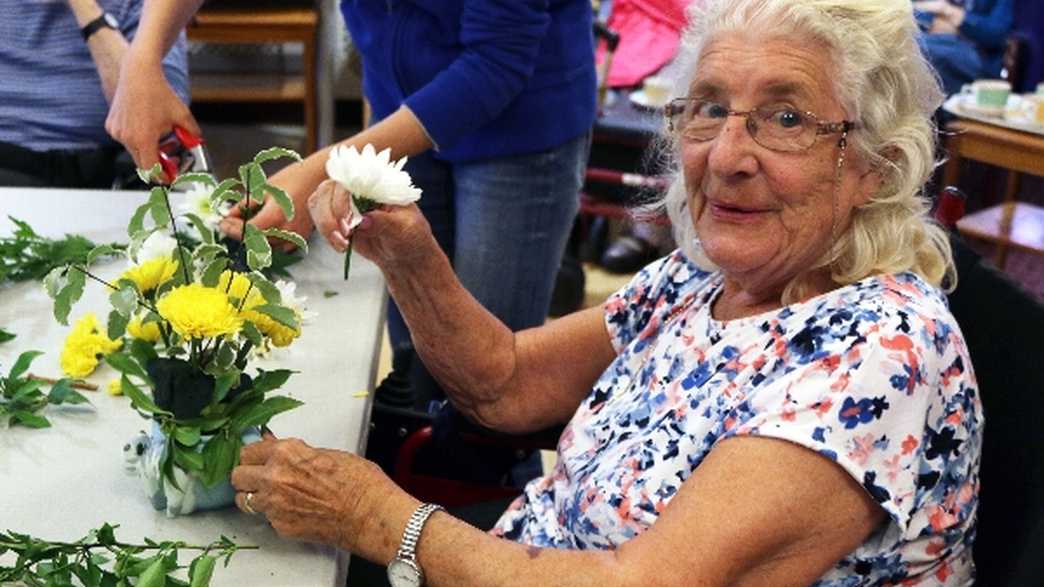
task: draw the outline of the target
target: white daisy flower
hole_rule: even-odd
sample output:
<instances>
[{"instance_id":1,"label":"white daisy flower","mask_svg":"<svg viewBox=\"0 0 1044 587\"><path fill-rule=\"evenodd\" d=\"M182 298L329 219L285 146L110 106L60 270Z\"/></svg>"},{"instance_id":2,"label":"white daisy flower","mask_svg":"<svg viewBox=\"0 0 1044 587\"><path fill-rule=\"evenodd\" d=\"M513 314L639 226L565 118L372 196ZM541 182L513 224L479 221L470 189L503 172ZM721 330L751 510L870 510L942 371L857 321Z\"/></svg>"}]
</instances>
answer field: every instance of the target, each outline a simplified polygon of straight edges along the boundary
<instances>
[{"instance_id":1,"label":"white daisy flower","mask_svg":"<svg viewBox=\"0 0 1044 587\"><path fill-rule=\"evenodd\" d=\"M148 236L137 251L136 256L131 256L132 263L143 264L154 259L162 258L169 259L174 251L177 247L177 241L171 236L164 232L157 231Z\"/></svg>"},{"instance_id":2,"label":"white daisy flower","mask_svg":"<svg viewBox=\"0 0 1044 587\"><path fill-rule=\"evenodd\" d=\"M361 222L361 214L381 204L406 205L419 200L422 191L413 185L411 177L402 169L408 159L404 157L396 162L390 162L391 150L387 149L377 153L372 145L366 144L361 153L353 146L337 146L331 152L326 164L326 170L329 177L336 181L352 194L351 202L352 212L351 227Z\"/></svg>"},{"instance_id":3,"label":"white daisy flower","mask_svg":"<svg viewBox=\"0 0 1044 587\"><path fill-rule=\"evenodd\" d=\"M178 210L180 214L192 213L198 216L209 229L214 230L231 207L229 202L221 202L216 206L212 205L210 198L213 190L202 183L192 183L186 194L184 201L180 204Z\"/></svg>"},{"instance_id":4,"label":"white daisy flower","mask_svg":"<svg viewBox=\"0 0 1044 587\"><path fill-rule=\"evenodd\" d=\"M318 315L316 312L308 310L305 305L307 298L306 296L296 296L296 283L283 280L279 280L274 284L281 294L282 305L286 306L296 313L302 323L308 322Z\"/></svg>"}]
</instances>

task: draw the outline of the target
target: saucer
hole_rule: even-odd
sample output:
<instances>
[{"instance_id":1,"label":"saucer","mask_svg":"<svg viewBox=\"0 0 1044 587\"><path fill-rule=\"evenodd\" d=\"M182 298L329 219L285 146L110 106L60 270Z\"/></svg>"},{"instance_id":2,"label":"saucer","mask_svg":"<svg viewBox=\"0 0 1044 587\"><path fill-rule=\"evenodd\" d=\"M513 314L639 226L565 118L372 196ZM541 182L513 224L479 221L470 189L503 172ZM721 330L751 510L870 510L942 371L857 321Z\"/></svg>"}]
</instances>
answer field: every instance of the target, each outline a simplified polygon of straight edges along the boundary
<instances>
[{"instance_id":1,"label":"saucer","mask_svg":"<svg viewBox=\"0 0 1044 587\"><path fill-rule=\"evenodd\" d=\"M982 116L995 117L1001 118L1005 115L1005 106L981 106L976 103L974 96L961 96L959 104L959 108L973 114Z\"/></svg>"},{"instance_id":2,"label":"saucer","mask_svg":"<svg viewBox=\"0 0 1044 587\"><path fill-rule=\"evenodd\" d=\"M637 106L645 109L654 110L662 109L669 101L655 102L650 101L643 89L638 89L629 94L630 101Z\"/></svg>"}]
</instances>

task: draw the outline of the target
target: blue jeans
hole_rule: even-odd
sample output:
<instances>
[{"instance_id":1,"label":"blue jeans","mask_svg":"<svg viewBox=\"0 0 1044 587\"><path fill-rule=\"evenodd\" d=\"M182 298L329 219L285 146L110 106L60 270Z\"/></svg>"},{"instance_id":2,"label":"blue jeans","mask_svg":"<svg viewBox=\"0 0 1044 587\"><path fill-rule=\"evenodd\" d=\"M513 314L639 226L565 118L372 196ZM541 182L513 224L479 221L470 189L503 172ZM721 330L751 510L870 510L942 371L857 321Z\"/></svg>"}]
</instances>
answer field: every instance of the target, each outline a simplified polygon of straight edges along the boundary
<instances>
[{"instance_id":1,"label":"blue jeans","mask_svg":"<svg viewBox=\"0 0 1044 587\"><path fill-rule=\"evenodd\" d=\"M956 35L955 34L923 34L919 39L923 52L940 76L944 90L948 96L960 92L962 86L979 78L995 76L995 72L985 71L985 67L981 56L973 43Z\"/></svg>"},{"instance_id":2,"label":"blue jeans","mask_svg":"<svg viewBox=\"0 0 1044 587\"><path fill-rule=\"evenodd\" d=\"M461 283L481 304L514 331L542 324L546 319L553 285L578 207L578 196L589 151L590 137L588 133L554 148L541 152L466 163L450 163L436 159L430 152L409 159L406 166L416 185L423 190L419 204L440 246L450 259ZM408 329L396 305L391 301L388 312L388 325L392 348L398 350L412 348Z\"/></svg>"}]
</instances>

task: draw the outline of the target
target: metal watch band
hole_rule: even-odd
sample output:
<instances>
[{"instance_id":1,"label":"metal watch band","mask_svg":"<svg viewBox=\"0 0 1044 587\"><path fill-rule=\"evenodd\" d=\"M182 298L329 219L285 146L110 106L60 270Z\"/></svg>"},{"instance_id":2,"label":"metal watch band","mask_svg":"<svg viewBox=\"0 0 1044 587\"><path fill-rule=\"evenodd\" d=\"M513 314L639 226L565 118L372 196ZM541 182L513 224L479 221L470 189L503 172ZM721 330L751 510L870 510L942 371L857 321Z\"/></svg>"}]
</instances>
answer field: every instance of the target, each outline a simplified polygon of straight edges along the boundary
<instances>
[{"instance_id":1,"label":"metal watch band","mask_svg":"<svg viewBox=\"0 0 1044 587\"><path fill-rule=\"evenodd\" d=\"M399 548L396 555L396 559L404 559L412 562L416 562L416 547L423 527L427 520L435 511L445 510L442 506L431 503L424 503L416 508L407 522Z\"/></svg>"}]
</instances>

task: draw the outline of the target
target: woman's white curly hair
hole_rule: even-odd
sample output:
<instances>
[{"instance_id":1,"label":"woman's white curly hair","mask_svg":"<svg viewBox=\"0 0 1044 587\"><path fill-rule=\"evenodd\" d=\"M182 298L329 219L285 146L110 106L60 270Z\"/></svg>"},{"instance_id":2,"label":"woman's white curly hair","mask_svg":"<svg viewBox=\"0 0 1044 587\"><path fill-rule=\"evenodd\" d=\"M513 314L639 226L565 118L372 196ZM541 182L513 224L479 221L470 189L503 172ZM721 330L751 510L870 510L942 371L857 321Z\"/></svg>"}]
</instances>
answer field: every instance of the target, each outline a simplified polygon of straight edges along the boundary
<instances>
[{"instance_id":1,"label":"woman's white curly hair","mask_svg":"<svg viewBox=\"0 0 1044 587\"><path fill-rule=\"evenodd\" d=\"M689 27L683 35L679 59L684 75L677 82L675 95L686 95L702 49L717 36L736 30L765 37L800 39L824 44L830 50L836 71L823 73L832 77L836 93L849 120L858 120L862 127L848 135L848 147L863 157L882 175L881 187L866 204L854 209L850 225L812 269L828 267L833 280L844 286L874 274L912 271L937 287L945 281L952 288L956 281L947 232L929 217L930 202L922 191L937 163L934 157L936 136L933 114L944 98L936 75L925 59L916 40L917 30L909 0L706 0L689 8ZM688 199L677 160L678 139L665 132L661 144L666 166L676 172L668 192L658 206L665 209L673 222L676 240L691 260L705 267L713 266L702 252L688 207ZM800 275L784 290L784 304L803 299L806 286Z\"/></svg>"}]
</instances>

